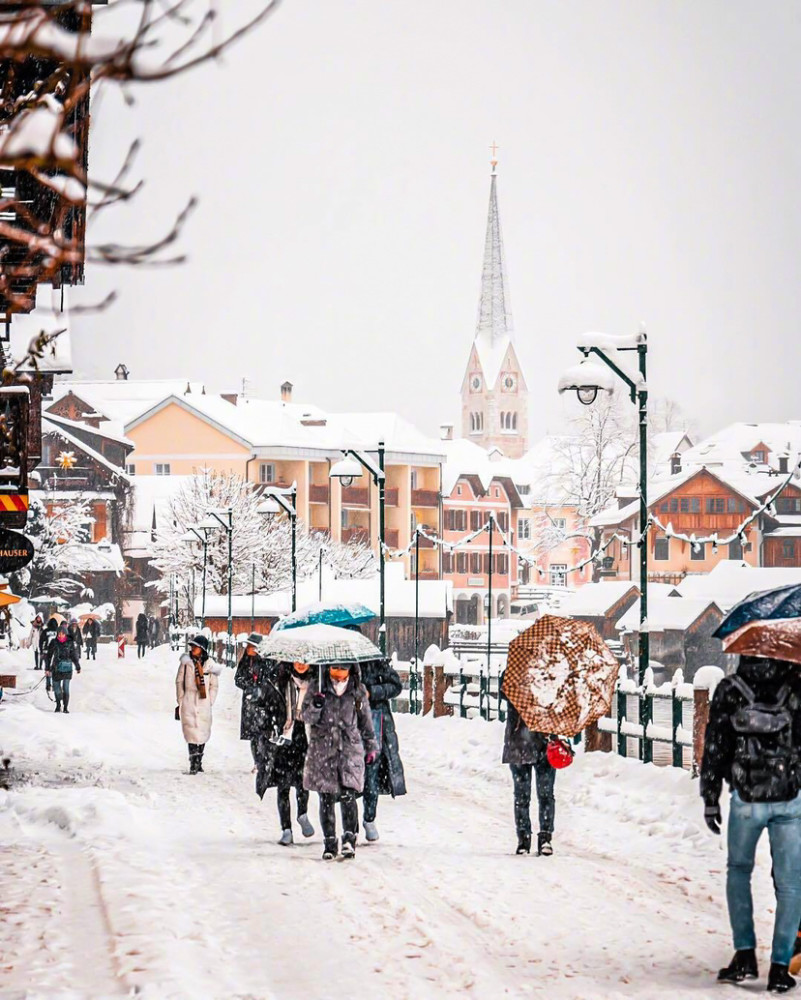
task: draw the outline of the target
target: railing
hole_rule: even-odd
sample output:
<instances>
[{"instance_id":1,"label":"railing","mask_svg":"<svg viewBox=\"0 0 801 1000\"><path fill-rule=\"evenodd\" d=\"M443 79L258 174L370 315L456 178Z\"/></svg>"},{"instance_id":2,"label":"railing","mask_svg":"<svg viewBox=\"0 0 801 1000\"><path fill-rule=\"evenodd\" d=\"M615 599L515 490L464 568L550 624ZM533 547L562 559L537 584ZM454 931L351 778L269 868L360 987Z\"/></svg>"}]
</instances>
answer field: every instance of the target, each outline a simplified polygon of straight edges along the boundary
<instances>
[{"instance_id":1,"label":"railing","mask_svg":"<svg viewBox=\"0 0 801 1000\"><path fill-rule=\"evenodd\" d=\"M435 508L439 506L439 494L437 490L417 489L411 490L411 502L413 507L426 508L433 507Z\"/></svg>"},{"instance_id":2,"label":"railing","mask_svg":"<svg viewBox=\"0 0 801 1000\"><path fill-rule=\"evenodd\" d=\"M390 548L397 549L399 546L399 531L396 529L387 529L385 532L385 544Z\"/></svg>"},{"instance_id":3,"label":"railing","mask_svg":"<svg viewBox=\"0 0 801 1000\"><path fill-rule=\"evenodd\" d=\"M330 492L328 484L320 485L311 484L309 487L309 502L323 504L328 503Z\"/></svg>"},{"instance_id":4,"label":"railing","mask_svg":"<svg viewBox=\"0 0 801 1000\"><path fill-rule=\"evenodd\" d=\"M356 487L342 488L341 494L342 496L342 506L347 507L369 507L369 488Z\"/></svg>"},{"instance_id":5,"label":"railing","mask_svg":"<svg viewBox=\"0 0 801 1000\"><path fill-rule=\"evenodd\" d=\"M341 540L345 543L369 543L370 539L370 535L368 529L360 527L354 527L350 528L343 528L341 532Z\"/></svg>"},{"instance_id":6,"label":"railing","mask_svg":"<svg viewBox=\"0 0 801 1000\"><path fill-rule=\"evenodd\" d=\"M385 503L387 507L397 507L399 503L399 488L386 488L385 493Z\"/></svg>"}]
</instances>

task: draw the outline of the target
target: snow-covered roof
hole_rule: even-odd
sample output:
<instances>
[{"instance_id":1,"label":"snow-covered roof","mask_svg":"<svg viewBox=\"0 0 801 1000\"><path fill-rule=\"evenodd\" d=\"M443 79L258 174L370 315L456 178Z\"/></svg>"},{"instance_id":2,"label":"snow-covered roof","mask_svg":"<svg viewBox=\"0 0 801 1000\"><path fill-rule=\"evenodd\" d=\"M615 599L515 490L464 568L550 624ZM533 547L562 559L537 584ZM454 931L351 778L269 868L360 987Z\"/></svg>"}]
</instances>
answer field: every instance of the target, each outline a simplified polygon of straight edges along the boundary
<instances>
[{"instance_id":1,"label":"snow-covered roof","mask_svg":"<svg viewBox=\"0 0 801 1000\"><path fill-rule=\"evenodd\" d=\"M125 437L118 425L111 421L101 421L101 426L95 427L82 421L74 421L45 409L43 416L51 422L64 427L69 430L75 429L107 439L134 448L134 442Z\"/></svg>"},{"instance_id":2,"label":"snow-covered roof","mask_svg":"<svg viewBox=\"0 0 801 1000\"><path fill-rule=\"evenodd\" d=\"M706 598L694 598L674 596L652 597L649 589L647 622L651 633L672 630L684 631L693 625L710 607L720 611L719 605L713 600ZM616 622L616 629L638 632L640 625L640 599Z\"/></svg>"},{"instance_id":3,"label":"snow-covered roof","mask_svg":"<svg viewBox=\"0 0 801 1000\"><path fill-rule=\"evenodd\" d=\"M39 286L37 290L36 307L30 314L14 314L10 328L10 339L8 350L14 363L19 363L27 356L30 345L42 334L59 334L44 350L43 356L34 363L27 361L22 363L19 370L24 372L36 370L51 374L72 373L72 357L69 313L66 304L66 289L64 289L64 309L61 308L62 290L53 289L48 286Z\"/></svg>"},{"instance_id":4,"label":"snow-covered roof","mask_svg":"<svg viewBox=\"0 0 801 1000\"><path fill-rule=\"evenodd\" d=\"M801 583L801 567L753 567L744 561L736 560L722 560L707 574L695 574L687 576L675 587L684 597L714 600L725 612L751 593L771 589L793 583Z\"/></svg>"},{"instance_id":5,"label":"snow-covered roof","mask_svg":"<svg viewBox=\"0 0 801 1000\"><path fill-rule=\"evenodd\" d=\"M119 466L114 464L79 438L75 437L69 430L53 421L43 415L41 424L42 434L54 433L73 447L83 452L94 461L103 466L121 479L130 482L130 476Z\"/></svg>"},{"instance_id":6,"label":"snow-covered roof","mask_svg":"<svg viewBox=\"0 0 801 1000\"><path fill-rule=\"evenodd\" d=\"M119 576L124 570L124 562L121 550L118 544L103 540L96 543L68 543L70 571L75 573L86 572L113 572Z\"/></svg>"},{"instance_id":7,"label":"snow-covered roof","mask_svg":"<svg viewBox=\"0 0 801 1000\"><path fill-rule=\"evenodd\" d=\"M364 580L335 579L324 575L323 601L346 602L359 602L375 610L380 607L379 576ZM415 617L415 582L404 578L403 565L389 562L386 567L386 613L388 617ZM452 582L443 580L431 581L420 580L419 585L419 616L426 618L444 618L453 607ZM289 613L291 608L291 592L287 590L268 594L255 594L255 616L270 617ZM319 582L316 578L298 582L298 608L313 603L319 599ZM206 594L206 617L228 617L228 596ZM232 596L232 608L234 617L250 617L254 599L248 594ZM195 603L196 614L200 614L203 598L198 596Z\"/></svg>"},{"instance_id":8,"label":"snow-covered roof","mask_svg":"<svg viewBox=\"0 0 801 1000\"><path fill-rule=\"evenodd\" d=\"M487 334L479 334L475 339L474 344L484 376L486 385L490 389L495 386L508 350L512 342L511 336L506 332L492 339Z\"/></svg>"},{"instance_id":9,"label":"snow-covered roof","mask_svg":"<svg viewBox=\"0 0 801 1000\"><path fill-rule=\"evenodd\" d=\"M780 455L789 453L791 457L801 452L801 421L773 422L753 423L738 422L721 429L704 439L684 454L683 461L710 465L714 460L723 461L735 461L739 464L747 461L746 457L757 445L764 444L771 450L767 463L776 467Z\"/></svg>"},{"instance_id":10,"label":"snow-covered roof","mask_svg":"<svg viewBox=\"0 0 801 1000\"><path fill-rule=\"evenodd\" d=\"M632 592L636 596L640 595L637 586L630 581L613 581L612 580L585 584L576 591L563 599L560 604L560 614L569 617L577 617L581 616L594 617L604 616L610 608L628 594Z\"/></svg>"},{"instance_id":11,"label":"snow-covered roof","mask_svg":"<svg viewBox=\"0 0 801 1000\"><path fill-rule=\"evenodd\" d=\"M131 379L112 379L108 380L71 380L57 381L53 388L53 397L56 401L70 392L92 406L98 414L123 425L167 396L171 395L200 397L205 390L202 383L191 382L186 379L137 380Z\"/></svg>"}]
</instances>

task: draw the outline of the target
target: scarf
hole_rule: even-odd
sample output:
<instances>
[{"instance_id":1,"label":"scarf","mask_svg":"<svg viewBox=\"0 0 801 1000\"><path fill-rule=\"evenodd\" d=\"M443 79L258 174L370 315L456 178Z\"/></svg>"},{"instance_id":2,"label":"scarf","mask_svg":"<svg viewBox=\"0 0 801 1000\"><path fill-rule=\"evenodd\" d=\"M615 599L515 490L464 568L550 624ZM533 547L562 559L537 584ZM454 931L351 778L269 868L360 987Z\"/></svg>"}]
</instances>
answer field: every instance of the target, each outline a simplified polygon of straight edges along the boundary
<instances>
[{"instance_id":1,"label":"scarf","mask_svg":"<svg viewBox=\"0 0 801 1000\"><path fill-rule=\"evenodd\" d=\"M207 699L207 694L203 671L203 664L190 655L194 668L194 672L195 682L198 693L200 699Z\"/></svg>"},{"instance_id":2,"label":"scarf","mask_svg":"<svg viewBox=\"0 0 801 1000\"><path fill-rule=\"evenodd\" d=\"M289 679L286 686L286 721L282 735L291 740L295 722L301 720L301 711L305 697L309 687L309 680L300 678L292 674Z\"/></svg>"}]
</instances>

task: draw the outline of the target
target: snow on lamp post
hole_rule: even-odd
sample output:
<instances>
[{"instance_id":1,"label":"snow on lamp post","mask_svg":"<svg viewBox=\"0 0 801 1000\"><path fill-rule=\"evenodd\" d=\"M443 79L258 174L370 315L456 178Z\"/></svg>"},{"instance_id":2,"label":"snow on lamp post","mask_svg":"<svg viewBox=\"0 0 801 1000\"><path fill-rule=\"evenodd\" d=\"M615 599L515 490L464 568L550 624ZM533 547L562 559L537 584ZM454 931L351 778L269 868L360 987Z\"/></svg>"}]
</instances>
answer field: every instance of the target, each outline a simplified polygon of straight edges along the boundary
<instances>
[{"instance_id":1,"label":"snow on lamp post","mask_svg":"<svg viewBox=\"0 0 801 1000\"><path fill-rule=\"evenodd\" d=\"M354 479L363 477L363 469L368 472L378 490L379 502L379 568L380 590L380 612L379 645L382 653L386 653L385 594L385 494L386 482L384 441L379 441L377 450L378 460L377 464L365 453L350 449L343 449L343 459L333 465L329 474L329 479L339 479L343 488L351 487Z\"/></svg>"},{"instance_id":2,"label":"snow on lamp post","mask_svg":"<svg viewBox=\"0 0 801 1000\"><path fill-rule=\"evenodd\" d=\"M558 386L559 394L575 391L582 405L592 405L600 392L611 394L614 390L616 375L628 388L631 401L638 407L639 417L639 537L637 541L640 551L640 619L638 661L638 680L640 688L644 688L646 673L650 660L650 647L648 623L648 554L647 531L649 519L647 497L647 334L642 326L638 333L630 336L610 336L598 333L588 333L582 337L577 346L584 357L579 364L570 368L561 376ZM651 750L646 738L649 719L649 702L643 689L640 700L639 720L642 731L640 746L640 758L650 763ZM638 356L638 374L634 375L621 368L606 352L636 351ZM598 363L591 356L597 357L603 363Z\"/></svg>"},{"instance_id":3,"label":"snow on lamp post","mask_svg":"<svg viewBox=\"0 0 801 1000\"><path fill-rule=\"evenodd\" d=\"M283 512L287 514L290 520L291 536L292 613L297 610L297 486L294 482L291 487L287 489L272 487L265 489L263 493L264 501L257 509L259 514L274 515Z\"/></svg>"}]
</instances>

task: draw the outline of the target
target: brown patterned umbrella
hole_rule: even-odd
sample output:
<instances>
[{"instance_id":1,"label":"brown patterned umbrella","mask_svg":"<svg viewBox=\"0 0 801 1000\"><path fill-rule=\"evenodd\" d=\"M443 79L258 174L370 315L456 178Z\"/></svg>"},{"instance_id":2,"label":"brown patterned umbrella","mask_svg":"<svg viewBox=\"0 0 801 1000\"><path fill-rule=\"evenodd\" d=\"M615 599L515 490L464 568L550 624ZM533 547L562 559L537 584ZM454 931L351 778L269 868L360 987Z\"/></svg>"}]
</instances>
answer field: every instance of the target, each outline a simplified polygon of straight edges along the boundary
<instances>
[{"instance_id":1,"label":"brown patterned umbrella","mask_svg":"<svg viewBox=\"0 0 801 1000\"><path fill-rule=\"evenodd\" d=\"M592 624L546 614L510 643L507 664L502 687L504 694L520 714L525 724L534 731L567 736L575 735L609 712L619 669L618 661Z\"/></svg>"},{"instance_id":2,"label":"brown patterned umbrella","mask_svg":"<svg viewBox=\"0 0 801 1000\"><path fill-rule=\"evenodd\" d=\"M769 657L795 663L801 666L801 618L758 620L747 623L736 631L723 638L723 648L725 652L732 654L736 653L765 658Z\"/></svg>"}]
</instances>

